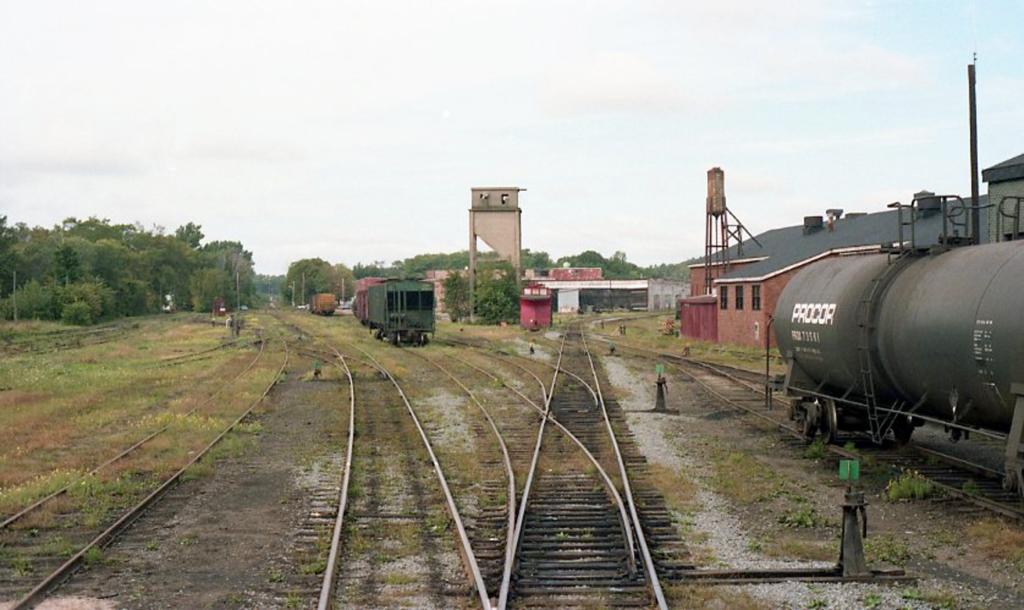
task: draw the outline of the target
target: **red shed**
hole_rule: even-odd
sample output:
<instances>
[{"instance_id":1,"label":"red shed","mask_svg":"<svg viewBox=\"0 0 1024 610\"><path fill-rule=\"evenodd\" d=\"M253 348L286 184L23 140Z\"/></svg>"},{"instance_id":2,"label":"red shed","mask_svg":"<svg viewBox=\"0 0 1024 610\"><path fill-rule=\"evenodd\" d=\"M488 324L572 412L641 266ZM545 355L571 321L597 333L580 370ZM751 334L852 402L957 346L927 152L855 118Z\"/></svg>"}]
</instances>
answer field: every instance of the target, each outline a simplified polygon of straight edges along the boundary
<instances>
[{"instance_id":1,"label":"red shed","mask_svg":"<svg viewBox=\"0 0 1024 610\"><path fill-rule=\"evenodd\" d=\"M541 286L528 286L522 292L520 306L520 326L529 330L538 330L543 327L550 327L552 320L552 294L548 288Z\"/></svg>"},{"instance_id":2,"label":"red shed","mask_svg":"<svg viewBox=\"0 0 1024 610\"><path fill-rule=\"evenodd\" d=\"M718 299L714 296L700 296L680 299L679 305L680 335L692 339L715 342L718 336L717 318L718 310Z\"/></svg>"}]
</instances>

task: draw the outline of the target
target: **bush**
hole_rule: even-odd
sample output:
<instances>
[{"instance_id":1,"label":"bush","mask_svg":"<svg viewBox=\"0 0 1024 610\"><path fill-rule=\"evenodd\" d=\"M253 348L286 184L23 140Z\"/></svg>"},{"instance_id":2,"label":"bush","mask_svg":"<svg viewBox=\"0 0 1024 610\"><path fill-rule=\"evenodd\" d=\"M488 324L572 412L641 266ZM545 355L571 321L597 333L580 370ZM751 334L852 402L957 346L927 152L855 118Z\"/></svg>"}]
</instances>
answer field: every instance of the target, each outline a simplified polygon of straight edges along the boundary
<instances>
[{"instance_id":1,"label":"bush","mask_svg":"<svg viewBox=\"0 0 1024 610\"><path fill-rule=\"evenodd\" d=\"M91 324L105 317L113 316L116 300L114 292L101 281L85 282L73 283L66 286L58 286L57 290L59 299L62 304L61 313L61 319L65 319L64 307L73 303L84 302L90 309L90 321L85 324Z\"/></svg>"},{"instance_id":2,"label":"bush","mask_svg":"<svg viewBox=\"0 0 1024 610\"><path fill-rule=\"evenodd\" d=\"M92 307L85 301L77 301L64 306L62 313L62 321L68 324L83 326L92 325L94 322Z\"/></svg>"},{"instance_id":3,"label":"bush","mask_svg":"<svg viewBox=\"0 0 1024 610\"><path fill-rule=\"evenodd\" d=\"M885 494L886 498L890 501L896 501L902 499L924 499L931 496L935 492L935 487L933 483L917 471L907 470L903 470L897 478L890 480L886 487Z\"/></svg>"},{"instance_id":4,"label":"bush","mask_svg":"<svg viewBox=\"0 0 1024 610\"><path fill-rule=\"evenodd\" d=\"M18 318L24 320L30 319L53 320L57 317L56 299L54 291L49 285L44 286L34 279L18 289L17 296ZM13 318L13 302L12 304L9 317L5 314L8 319Z\"/></svg>"}]
</instances>

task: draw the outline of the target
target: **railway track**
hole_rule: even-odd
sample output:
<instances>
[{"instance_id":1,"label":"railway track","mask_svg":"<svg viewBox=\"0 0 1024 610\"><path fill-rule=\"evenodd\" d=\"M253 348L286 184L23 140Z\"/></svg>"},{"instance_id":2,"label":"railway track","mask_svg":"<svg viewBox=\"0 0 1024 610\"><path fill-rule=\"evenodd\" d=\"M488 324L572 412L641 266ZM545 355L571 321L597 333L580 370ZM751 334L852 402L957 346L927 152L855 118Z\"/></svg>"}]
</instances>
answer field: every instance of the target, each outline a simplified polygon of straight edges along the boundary
<instances>
[{"instance_id":1,"label":"railway track","mask_svg":"<svg viewBox=\"0 0 1024 610\"><path fill-rule=\"evenodd\" d=\"M93 498L91 504L105 507L105 512L96 514L77 508L68 513L62 513L59 506L44 526L31 520L41 506L48 505L54 498L48 499L8 520L10 526L1 533L6 557L0 573L0 598L15 599L12 609L32 607L40 602L83 564L99 556L100 551L173 488L189 470L230 432L240 425L276 384L288 363L287 344L281 365L264 391L207 444L197 449L186 464L165 477L142 476L130 478L123 486L105 492L109 496Z\"/></svg>"},{"instance_id":2,"label":"railway track","mask_svg":"<svg viewBox=\"0 0 1024 610\"><path fill-rule=\"evenodd\" d=\"M170 429L171 423L159 428L108 460L97 466L78 479L57 489L4 519L0 524L0 531L15 527L16 523L33 515L44 509L51 503L64 496L76 485L80 485L85 481L98 475L105 470L140 452L152 441ZM211 394L191 409L181 416L187 418L197 413L241 379L246 374L256 366L264 354L265 343L260 335L256 343L259 348L257 354L245 368L230 380L222 384ZM203 350L197 353L207 353L211 350ZM179 358L187 358L192 355L187 355ZM217 347L212 350L218 350L223 347Z\"/></svg>"},{"instance_id":3,"label":"railway track","mask_svg":"<svg viewBox=\"0 0 1024 610\"><path fill-rule=\"evenodd\" d=\"M517 562L510 580L508 598L503 594L499 604L577 606L618 605L666 607L664 597L637 515L621 455L608 421L602 396L580 376L573 369L593 376L593 365L581 336L567 349L570 333L565 333L549 391L544 424L555 421L566 434L545 438L545 424L541 427L517 522Z\"/></svg>"},{"instance_id":4,"label":"railway track","mask_svg":"<svg viewBox=\"0 0 1024 610\"><path fill-rule=\"evenodd\" d=\"M838 441L844 445L830 444L825 446L832 465L840 459L871 459L878 463L888 464L897 472L904 470L918 472L947 494L992 512L1016 519L1024 519L1024 506L1016 492L1003 490L1001 472L940 452L919 447L912 442L904 448L894 448L890 443L879 447L859 432L840 433ZM702 387L708 393L729 406L768 423L776 428L795 446L807 442L803 432L787 420L788 406L780 406L772 411L766 411L763 375L759 382L754 381L751 374L743 374L721 366L619 343L619 350L634 353L648 359L655 358L666 363Z\"/></svg>"},{"instance_id":5,"label":"railway track","mask_svg":"<svg viewBox=\"0 0 1024 610\"><path fill-rule=\"evenodd\" d=\"M368 375L353 376L353 394L367 396L364 400L353 399L351 431L366 442L351 441L350 473L343 494L359 489L347 506L337 511L331 550L319 601L321 609L335 604L356 606L370 604L454 606L465 604L466 582L452 574L452 566L442 559L452 544L453 531L458 552L481 607L490 607L490 602L468 533L439 460L425 428L398 380L375 356L352 343L347 347L361 352L360 365L371 370ZM417 565L403 564L403 555L426 558ZM345 358L341 351L331 348L336 357ZM422 442L409 442L416 437Z\"/></svg>"}]
</instances>

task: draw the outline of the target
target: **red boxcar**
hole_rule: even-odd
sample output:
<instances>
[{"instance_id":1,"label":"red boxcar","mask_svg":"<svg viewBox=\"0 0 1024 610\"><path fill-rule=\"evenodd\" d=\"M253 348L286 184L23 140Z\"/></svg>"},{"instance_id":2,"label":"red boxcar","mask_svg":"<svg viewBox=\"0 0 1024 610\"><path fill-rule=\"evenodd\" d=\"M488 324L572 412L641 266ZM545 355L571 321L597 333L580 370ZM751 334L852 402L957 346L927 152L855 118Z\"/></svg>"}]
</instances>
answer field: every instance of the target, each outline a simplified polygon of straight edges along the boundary
<instances>
[{"instance_id":1,"label":"red boxcar","mask_svg":"<svg viewBox=\"0 0 1024 610\"><path fill-rule=\"evenodd\" d=\"M371 277L368 277L357 280L352 309L355 316L364 326L367 324L368 315L367 298L367 292L369 287L384 282L387 278Z\"/></svg>"},{"instance_id":2,"label":"red boxcar","mask_svg":"<svg viewBox=\"0 0 1024 610\"><path fill-rule=\"evenodd\" d=\"M716 296L702 296L681 299L679 304L680 336L703 341L717 342L717 322L718 302Z\"/></svg>"}]
</instances>

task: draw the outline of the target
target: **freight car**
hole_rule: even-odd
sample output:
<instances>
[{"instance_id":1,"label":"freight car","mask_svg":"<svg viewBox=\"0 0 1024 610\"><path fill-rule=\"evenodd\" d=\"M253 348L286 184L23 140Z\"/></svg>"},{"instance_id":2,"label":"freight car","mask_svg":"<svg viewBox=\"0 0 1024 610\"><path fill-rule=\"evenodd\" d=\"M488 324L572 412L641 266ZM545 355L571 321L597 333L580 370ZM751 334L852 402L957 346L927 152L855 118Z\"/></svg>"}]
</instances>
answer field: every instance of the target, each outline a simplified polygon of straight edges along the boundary
<instances>
[{"instance_id":1,"label":"freight car","mask_svg":"<svg viewBox=\"0 0 1024 610\"><path fill-rule=\"evenodd\" d=\"M377 339L386 339L394 345L409 343L416 345L425 345L429 340L428 335L434 332L435 326L434 297L433 286L427 282L412 280L388 280L367 286L365 299L366 305L366 317L364 324L370 327Z\"/></svg>"},{"instance_id":2,"label":"freight car","mask_svg":"<svg viewBox=\"0 0 1024 610\"><path fill-rule=\"evenodd\" d=\"M878 443L891 431L899 442L908 442L914 428L928 422L944 426L954 440L972 433L1006 439L1006 487L1024 490L1024 267L1024 240L977 246L894 249L887 253L824 259L795 275L780 296L775 314L776 343L789 364L784 389L797 398L790 415L801 423L808 439L820 431L829 442L842 430L867 430Z\"/></svg>"},{"instance_id":3,"label":"freight car","mask_svg":"<svg viewBox=\"0 0 1024 610\"><path fill-rule=\"evenodd\" d=\"M369 277L358 279L356 285L352 308L354 316L365 326L369 326L368 311L368 287L385 282L387 278Z\"/></svg>"},{"instance_id":4,"label":"freight car","mask_svg":"<svg viewBox=\"0 0 1024 610\"><path fill-rule=\"evenodd\" d=\"M320 293L312 296L310 304L310 313L328 316L332 316L337 307L337 302L336 295L329 293Z\"/></svg>"}]
</instances>

